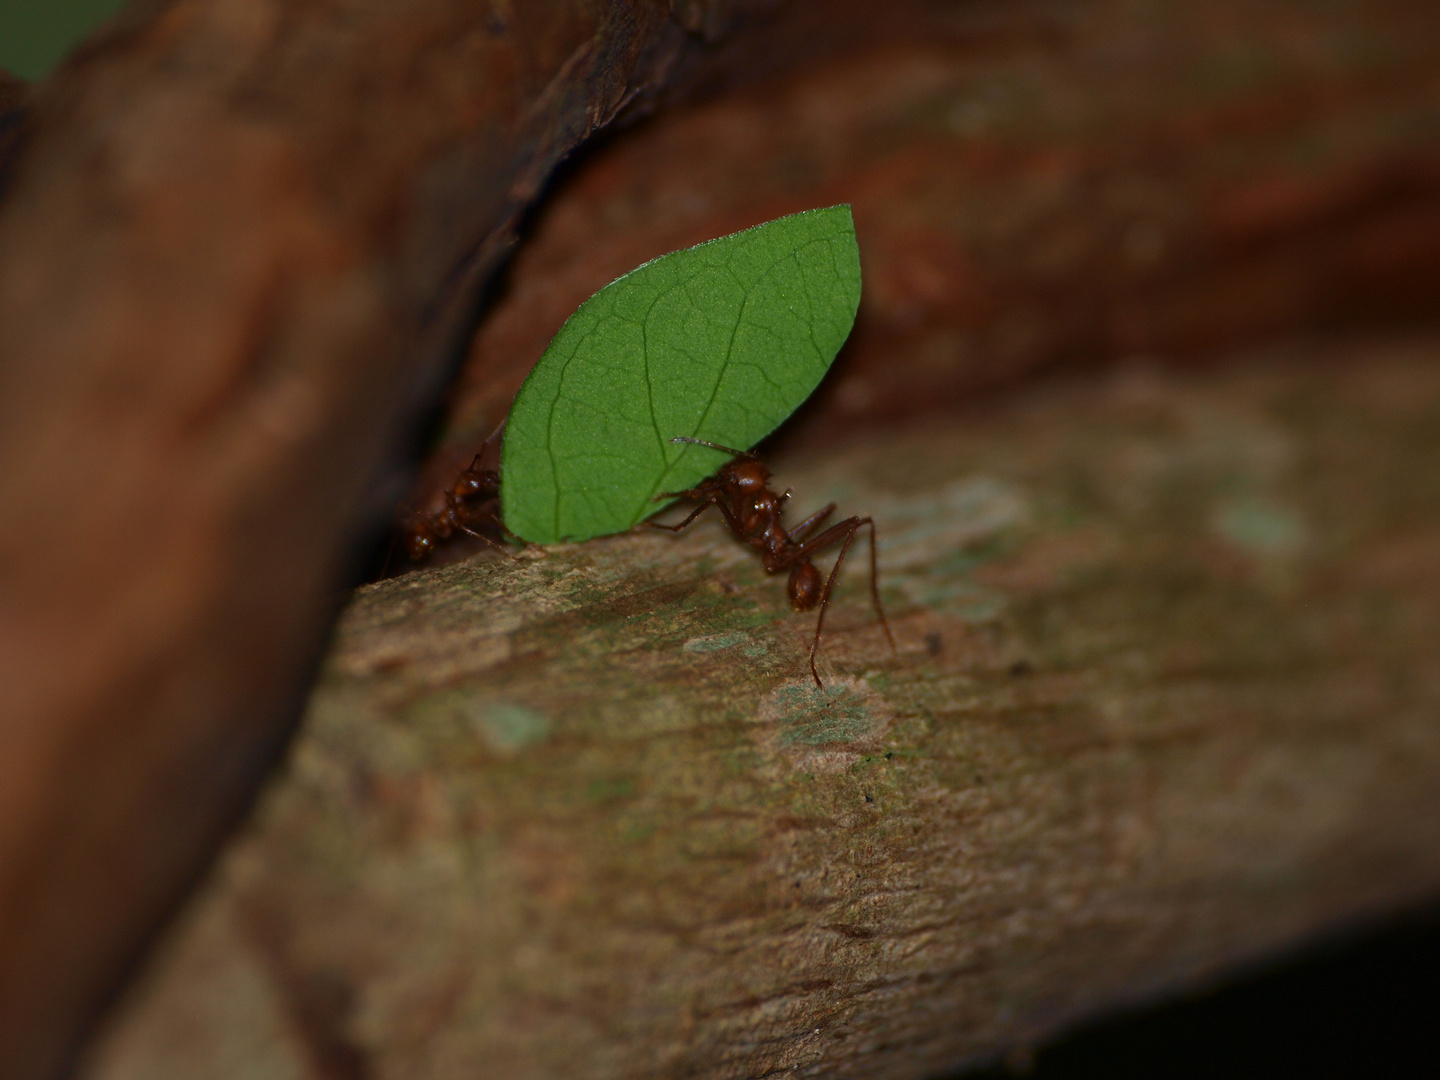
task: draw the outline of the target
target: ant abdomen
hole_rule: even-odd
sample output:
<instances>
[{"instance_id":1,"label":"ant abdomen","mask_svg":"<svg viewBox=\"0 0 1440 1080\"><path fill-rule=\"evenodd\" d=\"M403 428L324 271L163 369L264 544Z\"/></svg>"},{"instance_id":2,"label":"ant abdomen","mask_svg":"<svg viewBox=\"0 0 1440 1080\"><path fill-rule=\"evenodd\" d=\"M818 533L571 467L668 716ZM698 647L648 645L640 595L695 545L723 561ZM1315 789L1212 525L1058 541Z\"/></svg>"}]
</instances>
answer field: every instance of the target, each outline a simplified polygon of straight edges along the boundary
<instances>
[{"instance_id":1,"label":"ant abdomen","mask_svg":"<svg viewBox=\"0 0 1440 1080\"><path fill-rule=\"evenodd\" d=\"M794 611L807 611L813 609L820 598L821 590L821 579L818 571L810 561L803 561L795 565L791 571L788 584L788 592Z\"/></svg>"}]
</instances>

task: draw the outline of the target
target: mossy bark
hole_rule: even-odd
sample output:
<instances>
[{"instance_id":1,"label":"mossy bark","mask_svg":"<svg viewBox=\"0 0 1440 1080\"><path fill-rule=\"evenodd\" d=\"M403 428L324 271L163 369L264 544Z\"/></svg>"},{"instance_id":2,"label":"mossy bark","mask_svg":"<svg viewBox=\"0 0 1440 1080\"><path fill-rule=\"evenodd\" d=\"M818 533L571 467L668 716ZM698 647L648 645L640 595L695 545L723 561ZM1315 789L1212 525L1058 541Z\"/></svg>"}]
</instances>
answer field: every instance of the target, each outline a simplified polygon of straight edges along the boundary
<instances>
[{"instance_id":1,"label":"mossy bark","mask_svg":"<svg viewBox=\"0 0 1440 1080\"><path fill-rule=\"evenodd\" d=\"M805 656L814 618L787 610L783 586L713 523L679 539L651 532L458 564L366 586L348 606L289 764L113 1029L89 1080L270 1077L924 1077L1032 1040L1113 1004L1196 983L1318 932L1434 894L1440 883L1440 415L1440 346L1433 340L1248 355L1202 375L1130 367L1091 382L1055 383L936 422L773 463L801 509L831 497L879 522L883 592L900 650L890 653L866 599L864 558L847 562L822 646L823 694L810 682Z\"/></svg>"}]
</instances>

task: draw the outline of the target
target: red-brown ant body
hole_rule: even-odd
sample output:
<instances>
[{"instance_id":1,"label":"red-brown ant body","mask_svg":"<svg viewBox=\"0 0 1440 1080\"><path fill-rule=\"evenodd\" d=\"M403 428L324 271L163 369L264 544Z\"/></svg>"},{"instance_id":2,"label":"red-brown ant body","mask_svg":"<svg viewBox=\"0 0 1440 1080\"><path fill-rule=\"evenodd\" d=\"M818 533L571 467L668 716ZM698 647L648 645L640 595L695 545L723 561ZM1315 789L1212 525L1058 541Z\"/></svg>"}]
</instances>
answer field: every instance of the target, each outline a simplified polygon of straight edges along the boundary
<instances>
[{"instance_id":1,"label":"red-brown ant body","mask_svg":"<svg viewBox=\"0 0 1440 1080\"><path fill-rule=\"evenodd\" d=\"M401 528L401 542L411 559L420 560L431 554L439 544L460 533L475 537L496 548L510 554L501 542L481 529L503 536L508 535L499 517L500 475L496 469L481 467L481 463L491 445L503 430L503 425L486 439L468 467L459 473L448 489L444 490L442 505L429 511L414 511L407 516Z\"/></svg>"},{"instance_id":2,"label":"red-brown ant body","mask_svg":"<svg viewBox=\"0 0 1440 1080\"><path fill-rule=\"evenodd\" d=\"M718 508L735 536L759 552L767 574L789 569L788 596L796 612L820 608L809 654L810 670L818 688L823 689L816 665L816 655L833 584L856 533L863 525L870 527L871 587L873 605L892 650L896 646L879 596L874 519L853 515L812 536L837 509L833 501L788 531L781 523L782 509L791 492L776 493L767 486L771 473L754 452L742 451L689 437L675 437L672 442L706 446L732 455L732 460L711 477L690 490L658 494L657 499L684 498L702 503L677 525L651 524L676 533L685 529L712 505ZM811 557L838 542L842 544L835 563L823 584Z\"/></svg>"},{"instance_id":3,"label":"red-brown ant body","mask_svg":"<svg viewBox=\"0 0 1440 1080\"><path fill-rule=\"evenodd\" d=\"M651 522L654 527L680 533L712 505L718 508L734 535L759 553L767 574L789 570L788 595L796 612L820 608L808 656L815 685L824 691L815 661L833 586L856 533L864 526L870 527L871 592L873 605L892 650L896 645L879 595L875 527L872 517L851 516L814 535L836 510L836 503L830 503L788 531L781 522L782 510L791 492L778 493L768 488L771 473L754 452L737 450L690 437L675 437L672 442L706 446L732 455L732 460L695 488L657 495L655 499L686 498L701 504L675 526ZM505 531L499 515L500 476L497 470L481 467L484 447L443 494L443 505L431 511L410 513L402 529L402 542L411 559L425 559L441 543L462 532L504 551L502 544L479 529ZM823 583L812 557L840 542L839 555Z\"/></svg>"},{"instance_id":4,"label":"red-brown ant body","mask_svg":"<svg viewBox=\"0 0 1440 1080\"><path fill-rule=\"evenodd\" d=\"M499 474L494 470L480 468L478 453L469 467L462 471L444 495L443 506L428 512L418 511L410 514L402 529L402 543L411 560L420 560L432 553L438 544L460 533L476 537L495 547L501 547L500 543L476 528L498 525Z\"/></svg>"}]
</instances>

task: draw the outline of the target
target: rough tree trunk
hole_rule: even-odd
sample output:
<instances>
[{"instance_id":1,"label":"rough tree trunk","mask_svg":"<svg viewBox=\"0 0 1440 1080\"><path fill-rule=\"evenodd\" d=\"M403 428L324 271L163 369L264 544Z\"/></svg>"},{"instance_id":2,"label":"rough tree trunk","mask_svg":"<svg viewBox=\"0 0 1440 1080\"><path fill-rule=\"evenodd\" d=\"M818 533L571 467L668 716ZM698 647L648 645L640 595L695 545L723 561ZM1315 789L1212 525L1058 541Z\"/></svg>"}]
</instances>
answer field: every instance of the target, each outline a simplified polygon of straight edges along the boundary
<instances>
[{"instance_id":1,"label":"rough tree trunk","mask_svg":"<svg viewBox=\"0 0 1440 1080\"><path fill-rule=\"evenodd\" d=\"M777 462L801 509L832 497L880 522L884 591L900 652L890 655L866 600L864 558L850 559L822 646L823 696L810 683L805 658L813 618L787 611L783 586L716 527L678 538L651 533L468 562L364 587L349 606L290 764L126 1011L88 1080L399 1078L925 1077L1041 1036L1107 1006L1197 981L1323 930L1435 894L1440 867L1440 340L1402 347L1367 344L1238 358L1237 367L1184 377L1139 367L1088 384L1065 382L937 424L867 438L845 451Z\"/></svg>"}]
</instances>

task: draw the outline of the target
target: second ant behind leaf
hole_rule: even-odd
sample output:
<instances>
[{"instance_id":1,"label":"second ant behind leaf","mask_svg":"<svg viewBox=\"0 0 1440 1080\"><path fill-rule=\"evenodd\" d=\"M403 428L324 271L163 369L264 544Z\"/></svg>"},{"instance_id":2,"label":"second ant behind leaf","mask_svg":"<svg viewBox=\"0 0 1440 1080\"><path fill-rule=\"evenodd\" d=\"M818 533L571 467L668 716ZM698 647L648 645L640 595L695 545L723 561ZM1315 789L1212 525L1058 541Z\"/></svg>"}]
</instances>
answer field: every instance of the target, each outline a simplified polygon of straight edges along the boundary
<instances>
[{"instance_id":1,"label":"second ant behind leaf","mask_svg":"<svg viewBox=\"0 0 1440 1080\"><path fill-rule=\"evenodd\" d=\"M437 504L424 511L407 511L400 523L400 541L410 559L417 561L427 558L442 544L461 534L470 536L507 555L512 554L502 541L508 534L500 517L500 476L498 468L484 466L484 459L504 427L503 423L481 445L468 467L461 471L441 494Z\"/></svg>"}]
</instances>

